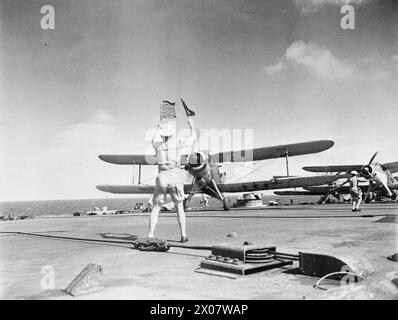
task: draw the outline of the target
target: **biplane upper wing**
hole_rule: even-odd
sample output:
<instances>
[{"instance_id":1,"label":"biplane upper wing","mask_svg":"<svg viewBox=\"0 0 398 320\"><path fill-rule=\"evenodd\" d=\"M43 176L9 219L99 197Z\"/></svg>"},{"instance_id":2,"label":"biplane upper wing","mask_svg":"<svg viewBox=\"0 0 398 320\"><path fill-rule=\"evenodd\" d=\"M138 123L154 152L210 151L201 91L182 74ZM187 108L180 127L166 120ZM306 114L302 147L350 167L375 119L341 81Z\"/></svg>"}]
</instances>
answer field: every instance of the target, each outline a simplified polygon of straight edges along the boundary
<instances>
[{"instance_id":1,"label":"biplane upper wing","mask_svg":"<svg viewBox=\"0 0 398 320\"><path fill-rule=\"evenodd\" d=\"M294 156L321 152L330 148L334 145L334 142L329 140L318 140L320 141L315 141L267 147L257 148L249 150L231 151L212 154L210 157L212 162L216 163L225 162L239 162L265 160L289 156ZM155 155L146 155L142 154L132 155L100 154L99 158L104 161L114 164L125 165L156 165L157 163ZM180 160L181 164L186 164L188 155L182 155Z\"/></svg>"},{"instance_id":2,"label":"biplane upper wing","mask_svg":"<svg viewBox=\"0 0 398 320\"><path fill-rule=\"evenodd\" d=\"M362 169L363 165L331 165L329 166L309 166L303 167L303 170L311 172L321 173L325 173L330 172L330 173L335 172L348 172L354 170L359 171Z\"/></svg>"},{"instance_id":3,"label":"biplane upper wing","mask_svg":"<svg viewBox=\"0 0 398 320\"><path fill-rule=\"evenodd\" d=\"M389 162L391 163L386 163L382 164L382 168L383 167L388 170L392 173L398 172L398 162Z\"/></svg>"},{"instance_id":4,"label":"biplane upper wing","mask_svg":"<svg viewBox=\"0 0 398 320\"><path fill-rule=\"evenodd\" d=\"M102 154L98 156L102 160L113 164L126 165L135 165L133 164L142 165L155 165L156 163L156 156L154 155L142 155L144 154L138 155L110 155Z\"/></svg>"},{"instance_id":5,"label":"biplane upper wing","mask_svg":"<svg viewBox=\"0 0 398 320\"><path fill-rule=\"evenodd\" d=\"M298 143L268 147L257 148L248 150L244 150L224 152L216 153L210 155L212 162L216 163L225 162L239 162L254 161L270 159L280 158L288 156L293 156L316 153L327 150L333 146L335 142L328 140L320 140L308 142Z\"/></svg>"}]
</instances>

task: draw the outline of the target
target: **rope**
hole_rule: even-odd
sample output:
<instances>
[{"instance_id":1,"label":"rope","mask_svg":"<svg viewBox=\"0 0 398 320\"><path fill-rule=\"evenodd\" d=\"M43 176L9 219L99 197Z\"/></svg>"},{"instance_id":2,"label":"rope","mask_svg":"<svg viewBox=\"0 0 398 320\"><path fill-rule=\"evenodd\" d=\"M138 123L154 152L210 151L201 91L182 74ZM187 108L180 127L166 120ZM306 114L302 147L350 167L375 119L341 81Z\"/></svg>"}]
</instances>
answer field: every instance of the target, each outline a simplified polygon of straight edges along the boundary
<instances>
[{"instance_id":1,"label":"rope","mask_svg":"<svg viewBox=\"0 0 398 320\"><path fill-rule=\"evenodd\" d=\"M356 277L360 278L364 280L366 280L367 279L358 274L352 272L348 272L341 271L337 272L333 272L328 274L324 276L320 279L317 282L313 287L316 288L323 290L327 290L328 289L319 286L320 283L325 279L333 275L341 274L348 275L352 275Z\"/></svg>"}]
</instances>

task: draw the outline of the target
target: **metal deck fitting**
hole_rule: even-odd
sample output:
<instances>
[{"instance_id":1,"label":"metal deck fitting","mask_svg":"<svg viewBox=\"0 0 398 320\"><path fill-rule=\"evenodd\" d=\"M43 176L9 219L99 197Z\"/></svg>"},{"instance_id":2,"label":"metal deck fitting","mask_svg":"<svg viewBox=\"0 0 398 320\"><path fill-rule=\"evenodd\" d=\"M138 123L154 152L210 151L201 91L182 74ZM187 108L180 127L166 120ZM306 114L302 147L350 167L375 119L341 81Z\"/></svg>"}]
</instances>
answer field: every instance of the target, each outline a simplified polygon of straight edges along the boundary
<instances>
[{"instance_id":1,"label":"metal deck fitting","mask_svg":"<svg viewBox=\"0 0 398 320\"><path fill-rule=\"evenodd\" d=\"M288 265L292 265L296 257L293 259L288 259L279 257L274 246L270 247L262 247L254 245L231 246L225 245L216 245L212 247L211 255L210 255L200 262L200 272L203 273L204 269L207 269L222 272L235 274L243 276Z\"/></svg>"}]
</instances>

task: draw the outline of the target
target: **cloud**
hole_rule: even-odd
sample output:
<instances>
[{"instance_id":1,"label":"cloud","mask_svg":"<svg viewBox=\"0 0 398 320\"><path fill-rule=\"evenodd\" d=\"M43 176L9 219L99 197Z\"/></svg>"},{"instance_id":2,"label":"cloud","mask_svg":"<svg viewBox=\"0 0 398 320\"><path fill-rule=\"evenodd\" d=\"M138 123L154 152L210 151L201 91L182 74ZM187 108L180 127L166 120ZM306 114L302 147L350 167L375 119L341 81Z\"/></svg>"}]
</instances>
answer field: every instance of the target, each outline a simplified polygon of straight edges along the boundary
<instances>
[{"instance_id":1,"label":"cloud","mask_svg":"<svg viewBox=\"0 0 398 320\"><path fill-rule=\"evenodd\" d=\"M115 136L116 126L116 119L108 112L102 109L98 109L90 116L77 124L67 127L55 136L55 141L56 146L55 149L60 148L72 148L76 151L84 151L89 145L91 149L106 145L110 142L113 142L113 137Z\"/></svg>"},{"instance_id":2,"label":"cloud","mask_svg":"<svg viewBox=\"0 0 398 320\"><path fill-rule=\"evenodd\" d=\"M98 158L98 154L117 154L140 153L146 145L144 137L135 133L134 128L134 123L125 124L111 113L102 109L97 109L92 114L69 126L60 128L58 133L48 137L47 141L39 145L22 146L14 150L12 156L2 158L7 169L0 182L0 191L4 199L10 200L47 199L68 199L114 197L114 195L104 193L96 189L96 185L104 183L115 184L128 184L132 182L133 168L129 166L119 166L107 164ZM142 170L144 183L149 177L148 183L153 182L157 168L150 167ZM138 168L135 168L135 175L137 178Z\"/></svg>"},{"instance_id":3,"label":"cloud","mask_svg":"<svg viewBox=\"0 0 398 320\"><path fill-rule=\"evenodd\" d=\"M97 109L94 113L77 123L63 129L49 141L50 147L44 151L39 160L41 172L37 174L43 177L41 184L41 190L45 190L45 194L44 198L63 198L67 195L72 198L93 197L102 195L95 188L96 184L105 182L113 179L118 180L122 183L126 181L126 171L122 171L116 166L106 166L103 162L98 159L98 155L104 153L125 153L130 151L134 151L134 144L126 133L118 124L118 120L110 113L102 109ZM131 177L131 172L129 172L129 177Z\"/></svg>"},{"instance_id":4,"label":"cloud","mask_svg":"<svg viewBox=\"0 0 398 320\"><path fill-rule=\"evenodd\" d=\"M398 55L394 55L392 58L394 65L396 71L398 72Z\"/></svg>"},{"instance_id":5,"label":"cloud","mask_svg":"<svg viewBox=\"0 0 398 320\"><path fill-rule=\"evenodd\" d=\"M268 66L264 68L265 72L270 75L278 74L279 73L285 69L286 67L285 63L283 61L279 61L277 64Z\"/></svg>"},{"instance_id":6,"label":"cloud","mask_svg":"<svg viewBox=\"0 0 398 320\"><path fill-rule=\"evenodd\" d=\"M303 14L307 14L316 12L317 11L321 8L328 5L340 6L340 7L347 4L356 5L361 5L370 2L370 0L294 0L294 2L298 8L300 8Z\"/></svg>"},{"instance_id":7,"label":"cloud","mask_svg":"<svg viewBox=\"0 0 398 320\"><path fill-rule=\"evenodd\" d=\"M306 43L302 41L296 41L287 49L284 56L286 60L293 65L305 68L306 70L322 79L333 80L342 80L350 78L355 71L355 67L349 63L341 61L332 54L330 50L323 48L316 44L312 43Z\"/></svg>"},{"instance_id":8,"label":"cloud","mask_svg":"<svg viewBox=\"0 0 398 320\"><path fill-rule=\"evenodd\" d=\"M347 62L341 61L332 54L331 51L314 43L306 43L302 41L296 41L288 47L282 59L277 64L265 67L265 72L270 75L274 75L279 73L286 69L289 65L296 68L302 68L321 79L328 80L342 80L349 79L354 74L356 70L355 66Z\"/></svg>"},{"instance_id":9,"label":"cloud","mask_svg":"<svg viewBox=\"0 0 398 320\"><path fill-rule=\"evenodd\" d=\"M268 75L273 76L283 72L292 68L299 70L304 70L321 80L334 81L356 80L361 81L377 81L391 79L395 69L398 73L398 54L393 56L391 62L385 63L381 63L369 58L356 61L355 64L348 61L337 58L330 50L315 43L309 43L299 40L291 44L286 50L279 62L274 65L269 65L263 69Z\"/></svg>"}]
</instances>

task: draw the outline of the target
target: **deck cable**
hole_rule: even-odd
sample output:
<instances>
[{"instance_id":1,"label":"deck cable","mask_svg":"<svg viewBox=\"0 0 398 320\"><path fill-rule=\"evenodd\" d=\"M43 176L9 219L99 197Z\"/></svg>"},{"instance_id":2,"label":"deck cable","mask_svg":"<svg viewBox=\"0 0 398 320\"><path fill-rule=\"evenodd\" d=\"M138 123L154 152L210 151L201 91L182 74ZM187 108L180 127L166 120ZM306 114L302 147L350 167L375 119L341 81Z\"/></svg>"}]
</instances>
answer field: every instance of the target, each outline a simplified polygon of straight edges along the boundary
<instances>
[{"instance_id":1,"label":"deck cable","mask_svg":"<svg viewBox=\"0 0 398 320\"><path fill-rule=\"evenodd\" d=\"M102 243L121 244L125 244L132 245L137 242L144 242L147 240L144 238L138 238L134 240L128 241L112 240L96 239L86 238L70 237L50 235L14 231L0 231L0 234L13 234L25 236L32 236L48 238L52 239L65 240L77 241L90 242ZM172 243L165 241L163 242L167 242L167 247L173 247L190 249L197 250L211 250L212 246L190 245L180 244L176 243Z\"/></svg>"},{"instance_id":2,"label":"deck cable","mask_svg":"<svg viewBox=\"0 0 398 320\"><path fill-rule=\"evenodd\" d=\"M31 233L14 231L10 231L6 232L0 231L1 234L15 234L19 235L32 236L48 238L64 240L84 241L91 242L111 243L122 244L129 244L131 243L126 241L108 240L99 239L81 238L70 237L60 236L48 235L35 233Z\"/></svg>"}]
</instances>

